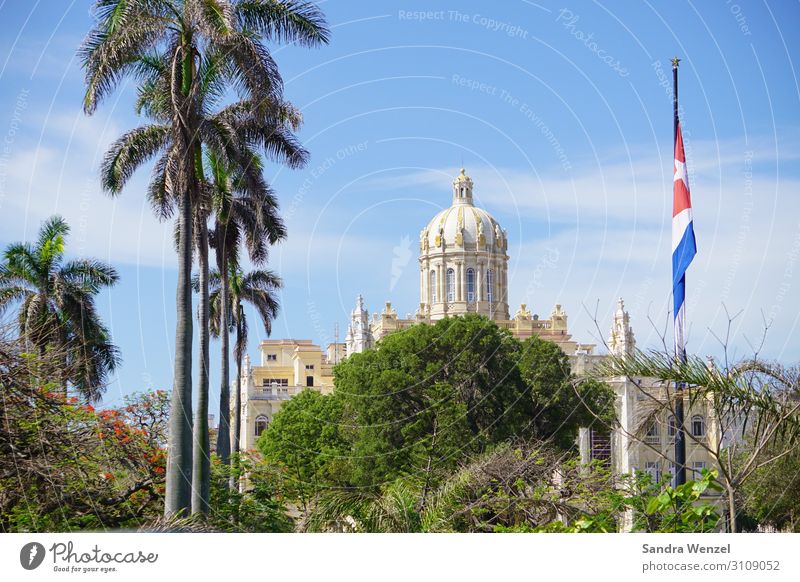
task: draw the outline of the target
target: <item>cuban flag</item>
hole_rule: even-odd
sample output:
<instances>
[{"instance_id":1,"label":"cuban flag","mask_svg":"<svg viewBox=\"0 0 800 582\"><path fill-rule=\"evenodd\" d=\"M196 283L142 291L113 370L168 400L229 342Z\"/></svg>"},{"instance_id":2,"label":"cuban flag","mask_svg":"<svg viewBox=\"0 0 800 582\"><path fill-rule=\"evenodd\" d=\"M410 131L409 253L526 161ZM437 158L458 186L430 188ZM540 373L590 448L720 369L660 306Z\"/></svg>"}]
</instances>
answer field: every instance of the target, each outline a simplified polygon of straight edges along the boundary
<instances>
[{"instance_id":1,"label":"cuban flag","mask_svg":"<svg viewBox=\"0 0 800 582\"><path fill-rule=\"evenodd\" d=\"M680 124L678 124L674 156L674 194L672 228L672 255L675 344L676 356L681 359L685 359L685 274L696 253L696 243L694 234L691 201L684 149Z\"/></svg>"}]
</instances>

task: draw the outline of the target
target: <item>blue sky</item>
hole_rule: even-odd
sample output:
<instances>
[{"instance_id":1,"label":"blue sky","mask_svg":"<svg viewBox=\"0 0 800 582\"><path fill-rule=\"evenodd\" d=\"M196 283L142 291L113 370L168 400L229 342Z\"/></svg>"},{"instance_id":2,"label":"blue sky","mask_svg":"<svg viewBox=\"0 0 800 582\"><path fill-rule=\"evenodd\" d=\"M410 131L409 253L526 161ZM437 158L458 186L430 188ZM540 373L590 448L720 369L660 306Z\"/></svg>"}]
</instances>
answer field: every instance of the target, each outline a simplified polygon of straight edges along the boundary
<instances>
[{"instance_id":1,"label":"blue sky","mask_svg":"<svg viewBox=\"0 0 800 582\"><path fill-rule=\"evenodd\" d=\"M300 137L313 156L307 169L291 170L268 164L266 174L278 192L289 231L289 240L272 251L271 266L285 278L281 315L272 336L332 341L335 321L343 332L356 295L362 292L371 311L390 299L401 315L413 312L418 302L417 242L420 230L450 199L450 181L462 163L474 180L477 200L509 230L511 313L522 301L544 317L558 301L569 312L571 333L581 342L599 341L595 317L605 337L617 296L626 298L640 346L658 346L670 304L670 239L672 164L671 56L681 56L680 93L699 252L688 274L689 350L721 356L719 340L728 333L726 311L737 316L730 330L731 352L746 356L771 321L762 354L786 362L797 362L800 306L800 90L797 67L800 43L791 26L800 20L798 2L601 2L322 2L332 28L332 44L314 51L294 46L272 47L285 79L285 93L303 112L305 122ZM74 226L69 248L76 255L101 257L119 267L121 282L99 300L125 361L105 398L112 404L131 391L170 387L174 329L175 258L171 245L172 225L157 223L143 199L148 172L143 170L116 201L100 192L97 167L106 146L122 132L140 123L132 109L133 86L124 85L89 119L80 111L84 80L75 52L91 22L88 2L0 2L0 245L34 236L42 219L57 212ZM263 330L251 324L250 354L255 358Z\"/></svg>"}]
</instances>

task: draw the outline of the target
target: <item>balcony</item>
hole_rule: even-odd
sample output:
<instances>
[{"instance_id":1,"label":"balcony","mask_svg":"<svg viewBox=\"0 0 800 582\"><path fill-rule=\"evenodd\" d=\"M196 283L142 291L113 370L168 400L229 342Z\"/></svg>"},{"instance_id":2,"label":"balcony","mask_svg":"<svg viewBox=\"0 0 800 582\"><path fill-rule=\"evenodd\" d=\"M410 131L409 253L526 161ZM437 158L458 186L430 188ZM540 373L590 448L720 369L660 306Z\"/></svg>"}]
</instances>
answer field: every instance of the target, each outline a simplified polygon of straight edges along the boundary
<instances>
[{"instance_id":1,"label":"balcony","mask_svg":"<svg viewBox=\"0 0 800 582\"><path fill-rule=\"evenodd\" d=\"M288 387L282 387L278 386L274 387L268 386L262 387L254 387L248 391L248 397L250 400L267 401L283 401L288 400L303 388L294 386Z\"/></svg>"}]
</instances>

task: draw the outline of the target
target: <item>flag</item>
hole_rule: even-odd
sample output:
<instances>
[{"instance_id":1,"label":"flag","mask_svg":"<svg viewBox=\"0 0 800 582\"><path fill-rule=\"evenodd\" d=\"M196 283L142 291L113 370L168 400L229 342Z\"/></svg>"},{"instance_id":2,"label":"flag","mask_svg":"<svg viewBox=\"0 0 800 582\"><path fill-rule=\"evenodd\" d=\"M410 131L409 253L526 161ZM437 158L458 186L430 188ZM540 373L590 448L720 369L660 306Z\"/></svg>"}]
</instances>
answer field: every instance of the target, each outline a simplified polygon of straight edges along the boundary
<instances>
[{"instance_id":1,"label":"flag","mask_svg":"<svg viewBox=\"0 0 800 582\"><path fill-rule=\"evenodd\" d=\"M672 230L673 299L674 307L675 346L676 356L682 359L685 358L685 273L696 253L696 243L694 234L691 201L681 129L678 122L674 156L674 179L673 186L674 192Z\"/></svg>"}]
</instances>

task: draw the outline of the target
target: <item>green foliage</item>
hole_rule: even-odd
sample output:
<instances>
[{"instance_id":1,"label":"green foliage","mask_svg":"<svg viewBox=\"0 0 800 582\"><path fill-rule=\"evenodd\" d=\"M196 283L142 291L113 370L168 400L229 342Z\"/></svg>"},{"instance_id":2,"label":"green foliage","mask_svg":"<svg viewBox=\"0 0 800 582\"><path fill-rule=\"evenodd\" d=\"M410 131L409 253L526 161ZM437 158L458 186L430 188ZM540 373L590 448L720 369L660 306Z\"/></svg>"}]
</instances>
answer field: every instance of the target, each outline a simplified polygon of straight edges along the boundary
<instances>
[{"instance_id":1,"label":"green foliage","mask_svg":"<svg viewBox=\"0 0 800 582\"><path fill-rule=\"evenodd\" d=\"M280 493L299 504L304 513L311 512L308 528L404 531L490 531L499 524L533 523L538 526L553 521L555 506L572 513L593 500L588 491L599 487L598 471L592 479L580 478L577 464L554 463L555 451L573 448L578 426L600 418L613 421L613 392L599 381L573 382L566 355L554 344L535 338L521 343L486 317L472 316L446 318L431 325L420 324L383 338L376 349L354 354L335 368L336 388L332 396L306 390L283 405L257 443L267 463L278 469ZM557 466L569 473L575 507L559 500L550 486L551 471ZM550 445L510 447L509 442L530 442L546 438ZM344 507L356 524L342 522Z\"/></svg>"},{"instance_id":2,"label":"green foliage","mask_svg":"<svg viewBox=\"0 0 800 582\"><path fill-rule=\"evenodd\" d=\"M207 521L208 526L217 531L242 532L290 532L294 530L294 524L288 513L276 486L280 479L274 468L252 455L246 454L235 454L231 464L223 464L216 455L212 455L210 499ZM243 491L237 487L228 488L232 475L234 482L242 484Z\"/></svg>"},{"instance_id":3,"label":"green foliage","mask_svg":"<svg viewBox=\"0 0 800 582\"><path fill-rule=\"evenodd\" d=\"M704 469L700 478L694 481L690 480L683 484L676 487L666 486L659 494L648 499L644 510L648 516L655 516L659 517L657 531L661 532L694 533L712 532L717 526L720 518L715 506L709 503L700 502L700 496L708 489L718 492L723 490L716 481L718 474L716 470L710 471Z\"/></svg>"},{"instance_id":4,"label":"green foliage","mask_svg":"<svg viewBox=\"0 0 800 582\"><path fill-rule=\"evenodd\" d=\"M17 325L20 336L29 348L41 355L50 354L48 359L41 358L38 365L51 364L41 372L44 377L62 384L70 383L87 401L97 401L104 390L106 377L114 371L119 362L119 351L111 342L109 333L96 310L95 297L102 288L113 286L119 278L113 267L94 259L64 260L65 240L70 231L69 225L59 216L53 216L42 224L36 244L15 243L8 246L0 264L0 316L13 305L17 308Z\"/></svg>"},{"instance_id":5,"label":"green foliage","mask_svg":"<svg viewBox=\"0 0 800 582\"><path fill-rule=\"evenodd\" d=\"M464 457L483 450L491 443L531 432L532 403L515 362L515 341L508 332L481 316L450 317L431 325L420 324L384 338L377 349L354 355L335 367L336 393L343 400L348 439L352 445L352 481L354 485L374 487L403 475L425 472L433 478L455 467Z\"/></svg>"},{"instance_id":6,"label":"green foliage","mask_svg":"<svg viewBox=\"0 0 800 582\"><path fill-rule=\"evenodd\" d=\"M614 419L614 393L604 384L596 380L575 381L571 376L569 359L557 344L534 336L519 343L518 365L523 380L528 387L534 404L534 415L532 421L535 427L535 434L540 438L551 439L566 450L574 445L578 427L594 425L597 415L605 423L612 424Z\"/></svg>"},{"instance_id":7,"label":"green foliage","mask_svg":"<svg viewBox=\"0 0 800 582\"><path fill-rule=\"evenodd\" d=\"M321 493L303 526L308 531L403 532L437 532L556 531L558 515L567 516L571 522L580 523L584 516L594 516L593 528L600 532L600 515L607 510L607 504L601 495L610 485L610 474L602 469L588 471L572 458L564 459L563 454L549 444L519 442L515 445L502 443L471 460L444 478L438 486L429 490L424 481L412 476L401 477L377 490L356 488L333 490ZM615 531L613 516L607 531Z\"/></svg>"},{"instance_id":8,"label":"green foliage","mask_svg":"<svg viewBox=\"0 0 800 582\"><path fill-rule=\"evenodd\" d=\"M281 490L288 498L299 501L304 507L318 491L340 481L348 453L348 445L342 434L342 400L334 395L327 396L313 390L304 390L283 405L267 429L258 440L257 446L267 462L279 469L278 477Z\"/></svg>"},{"instance_id":9,"label":"green foliage","mask_svg":"<svg viewBox=\"0 0 800 582\"><path fill-rule=\"evenodd\" d=\"M744 482L741 490L744 513L754 521L748 529L754 529L759 524L769 525L780 531L800 532L800 447L796 446L775 462L757 468L748 480ZM759 462L774 455L777 451L769 449L762 453L757 460ZM740 463L746 461L744 453L736 462ZM736 516L741 521L743 516Z\"/></svg>"},{"instance_id":10,"label":"green foliage","mask_svg":"<svg viewBox=\"0 0 800 582\"><path fill-rule=\"evenodd\" d=\"M0 411L0 450L7 461L0 469L0 530L16 532L64 531L134 527L160 513L163 501L165 464L165 428L167 413L167 395L162 391L130 397L124 406L99 411L53 391L55 384L37 388L16 382L4 372L0 386L3 396L3 407ZM0 364L0 371L9 370Z\"/></svg>"},{"instance_id":11,"label":"green foliage","mask_svg":"<svg viewBox=\"0 0 800 582\"><path fill-rule=\"evenodd\" d=\"M618 488L608 487L596 491L595 507L599 507L600 511L586 513L574 519L558 520L530 530L536 532L559 533L604 533L617 531L625 516L633 520L630 526L632 532L667 533L701 533L715 531L719 525L720 518L716 505L700 498L708 490L719 492L723 488L716 482L717 471L703 470L702 476L696 481L691 480L675 488L664 482L660 483L654 482L648 474L639 472L625 477Z\"/></svg>"}]
</instances>

